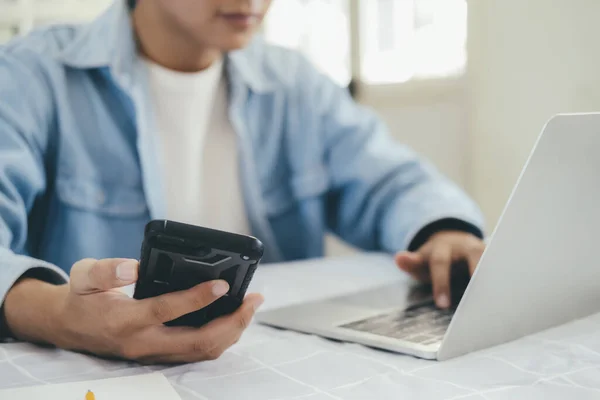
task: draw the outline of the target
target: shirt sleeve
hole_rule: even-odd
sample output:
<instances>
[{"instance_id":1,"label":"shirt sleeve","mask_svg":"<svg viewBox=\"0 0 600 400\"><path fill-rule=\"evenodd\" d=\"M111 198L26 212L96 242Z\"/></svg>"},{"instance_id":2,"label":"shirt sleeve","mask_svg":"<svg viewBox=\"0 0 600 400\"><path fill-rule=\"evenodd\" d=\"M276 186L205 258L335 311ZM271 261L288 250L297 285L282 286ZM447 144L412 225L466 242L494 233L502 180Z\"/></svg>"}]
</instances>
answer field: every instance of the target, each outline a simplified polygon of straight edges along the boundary
<instances>
[{"instance_id":1,"label":"shirt sleeve","mask_svg":"<svg viewBox=\"0 0 600 400\"><path fill-rule=\"evenodd\" d=\"M44 75L34 58L22 54L16 55L8 49L0 48L0 306L15 282L30 270L32 276L53 283L61 283L67 280L67 274L58 267L28 255L29 213L46 191L46 178L45 157L49 141L49 132L53 122L53 107L49 88L45 80ZM5 327L0 324L0 332L6 332Z\"/></svg>"},{"instance_id":2,"label":"shirt sleeve","mask_svg":"<svg viewBox=\"0 0 600 400\"><path fill-rule=\"evenodd\" d=\"M442 219L434 222L422 228L412 240L408 247L408 251L416 251L422 246L436 233L444 231L459 231L468 233L481 239L483 239L483 232L476 226L464 221L456 219L449 218L447 219Z\"/></svg>"},{"instance_id":3,"label":"shirt sleeve","mask_svg":"<svg viewBox=\"0 0 600 400\"><path fill-rule=\"evenodd\" d=\"M444 176L429 162L414 152L411 148L393 140L382 121L370 110L354 101L346 89L342 88L315 70L305 59L303 66L299 68L301 78L299 88L314 111L319 113L320 127L325 143L324 157L330 180L330 191L328 195L326 212L329 228L340 237L353 245L366 250L394 252L409 249L425 228L441 221L460 221L457 225L482 237L484 229L483 217L477 205L459 187Z\"/></svg>"}]
</instances>

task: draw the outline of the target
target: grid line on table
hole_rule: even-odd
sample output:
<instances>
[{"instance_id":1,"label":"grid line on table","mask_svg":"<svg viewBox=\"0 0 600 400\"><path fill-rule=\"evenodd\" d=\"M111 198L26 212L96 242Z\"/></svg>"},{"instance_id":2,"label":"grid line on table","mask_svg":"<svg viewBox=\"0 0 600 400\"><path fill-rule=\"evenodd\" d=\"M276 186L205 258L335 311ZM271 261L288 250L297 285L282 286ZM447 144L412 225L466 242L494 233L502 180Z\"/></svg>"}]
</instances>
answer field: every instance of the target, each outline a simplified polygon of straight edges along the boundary
<instances>
[{"instance_id":1,"label":"grid line on table","mask_svg":"<svg viewBox=\"0 0 600 400\"><path fill-rule=\"evenodd\" d=\"M301 381L292 377L261 361L252 356L249 356L249 359L260 364L265 366L265 367L273 372L290 380L294 382L302 385L307 387L311 389L317 393L322 394L333 399L338 400L344 400L325 391L324 391L317 387Z\"/></svg>"},{"instance_id":2,"label":"grid line on table","mask_svg":"<svg viewBox=\"0 0 600 400\"><path fill-rule=\"evenodd\" d=\"M502 387L483 390L477 391L476 389L473 393L469 393L463 394L448 398L445 400L457 400L470 397L473 396L479 396L483 397L487 399L487 398L486 394L516 388L520 386L516 386L512 385L514 386L508 386Z\"/></svg>"},{"instance_id":3,"label":"grid line on table","mask_svg":"<svg viewBox=\"0 0 600 400\"><path fill-rule=\"evenodd\" d=\"M588 387L581 385L574 381L567 375L560 377L560 378L568 382L573 386L576 387L583 389L596 391L600 392L600 388L594 388Z\"/></svg>"},{"instance_id":4,"label":"grid line on table","mask_svg":"<svg viewBox=\"0 0 600 400\"><path fill-rule=\"evenodd\" d=\"M275 367L283 366L291 364L298 362L307 360L321 354L326 353L325 351L320 350L312 353L308 355L291 360L286 361L274 364L272 365Z\"/></svg>"},{"instance_id":5,"label":"grid line on table","mask_svg":"<svg viewBox=\"0 0 600 400\"><path fill-rule=\"evenodd\" d=\"M207 377L203 377L188 379L185 381L186 383L195 382L200 382L242 375L268 369L267 365L262 365L259 367L225 374L215 375ZM277 367L291 364L308 359L324 352L322 351L317 351L307 356L301 357L296 359L274 364L273 363L272 367ZM240 357L244 357L249 358L244 355L241 355L237 353L232 351L231 354L234 354ZM185 384L182 381L180 384L181 385Z\"/></svg>"},{"instance_id":6,"label":"grid line on table","mask_svg":"<svg viewBox=\"0 0 600 400\"><path fill-rule=\"evenodd\" d=\"M427 361L430 362L428 365L409 370L405 370L397 366L369 356L365 355L366 354L350 353L353 355L371 362L376 363L385 367L390 368L401 374L408 376L414 376L413 374L416 372L422 371L433 367L437 365L437 363L433 361ZM411 356L400 354L396 356L405 358ZM339 352L336 354L348 354L343 352Z\"/></svg>"},{"instance_id":7,"label":"grid line on table","mask_svg":"<svg viewBox=\"0 0 600 400\"><path fill-rule=\"evenodd\" d=\"M600 352L593 349L588 346L587 346L583 344L576 344L574 345L580 348L596 355L600 356Z\"/></svg>"},{"instance_id":8,"label":"grid line on table","mask_svg":"<svg viewBox=\"0 0 600 400\"><path fill-rule=\"evenodd\" d=\"M101 372L100 370L96 369L92 369L72 374L68 374L56 376L54 376L50 379L54 380L57 380L67 378L76 377L96 372ZM48 384L52 384L52 382L48 381Z\"/></svg>"},{"instance_id":9,"label":"grid line on table","mask_svg":"<svg viewBox=\"0 0 600 400\"><path fill-rule=\"evenodd\" d=\"M405 376L432 382L441 383L447 384L466 391L471 392L470 395L471 395L475 394L472 392L476 392L476 389L471 388L463 386L453 382L441 380L429 377L418 376L404 373Z\"/></svg>"},{"instance_id":10,"label":"grid line on table","mask_svg":"<svg viewBox=\"0 0 600 400\"><path fill-rule=\"evenodd\" d=\"M545 377L539 379L531 385L534 385L540 382L547 381L549 381L560 378L564 379L564 378L577 373L582 372L593 369L597 369L599 365L591 365L593 366L588 366L577 369L572 371L568 371L557 374L552 375Z\"/></svg>"},{"instance_id":11,"label":"grid line on table","mask_svg":"<svg viewBox=\"0 0 600 400\"><path fill-rule=\"evenodd\" d=\"M548 381L559 378L563 378L567 375L576 373L591 369L597 368L597 366L589 366L584 368L579 369L541 378L532 383L528 385L524 385L520 386L512 385L507 386L498 388L479 390L469 394L461 395L447 399L448 400L459 400L459 399L471 396L478 395L482 397L487 398L486 394L499 391L524 387L531 387L536 385L541 382ZM590 389L591 388L582 387L586 389Z\"/></svg>"},{"instance_id":12,"label":"grid line on table","mask_svg":"<svg viewBox=\"0 0 600 400\"><path fill-rule=\"evenodd\" d=\"M0 349L4 355L7 362L25 376L35 381L46 385L51 383L49 382L44 380L36 377L24 368L14 363L12 359L6 351L6 350L1 347L0 348Z\"/></svg>"},{"instance_id":13,"label":"grid line on table","mask_svg":"<svg viewBox=\"0 0 600 400\"><path fill-rule=\"evenodd\" d=\"M600 385L593 387L600 380L600 369L597 382L592 371L590 386L580 385L575 379L571 379L575 374L588 370L594 370L600 368L600 362L595 359L600 353L577 340L590 340L597 331L596 325L587 325L558 339L546 339L540 334L514 344L507 344L508 348L503 346L474 355L468 355L468 362L477 364L478 360L493 360L508 366L500 369L503 370L530 374L534 379L527 383L498 387L488 387L477 390L472 387L467 375L457 378L462 379L467 378L464 385L458 384L450 380L439 379L439 377L421 376L417 372L440 366L440 362L431 362L424 365L420 364L421 360L415 360L415 364L411 364L412 360L407 356L400 355L396 358L381 355L379 351L347 344L328 342L325 348L319 337L312 336L307 342L306 335L301 338L292 334L285 335L286 345L292 347L297 343L307 347L306 354L301 357L285 359L285 354L279 357L279 362L270 364L259 359L255 354L260 348L254 350L249 354L241 354L234 348L230 351L237 356L256 363L256 368L212 377L200 378L199 381L247 373L260 370L269 370L290 381L310 389L311 393L293 397L278 397L279 400L300 399L309 399L313 396L323 396L335 400L344 400L345 395L335 392L336 390L363 385L375 378L389 374L399 373L407 377L437 383L443 383L469 392L454 396L449 393L440 397L446 400L458 400L476 396L489 400L491 393L512 389L518 394L520 389L530 388L543 382L563 387L570 387L574 390L582 389L600 392ZM322 389L293 377L279 370L279 366L291 364L302 361L323 353L335 355L346 355L378 365L385 367L388 371L367 377L363 375L356 378L355 382L348 383L329 389ZM511 354L515 354L515 349L526 352L545 351L547 344L549 353L557 357L556 366L564 366L568 369L574 365L582 366L578 359L587 355L593 355L583 367L563 371L559 373L551 373L549 368L540 368L541 372L525 368L505 357L503 351L509 349ZM14 361L26 355L31 355L31 347L24 345L16 345L10 348L13 357L9 356L8 347L0 346L0 351L5 357L4 361L15 369L17 373L30 380L44 384L53 383L36 376L44 372L42 368L36 375L27 370L27 365L21 366ZM181 370L172 371L169 381L178 388L183 399L212 400L189 387L188 383L197 379L181 382L177 379L187 372L194 373L184 366ZM88 364L82 362L82 368L91 367L85 373L111 374L132 371L141 366L128 364L106 366L94 364L91 357ZM554 353L554 346L568 347L576 351ZM79 376L83 373L62 375L56 379ZM266 391L260 400L273 400ZM257 336L262 346L267 346L271 341L267 340L263 341ZM145 366L141 371L156 371ZM494 373L494 366L489 366L489 373ZM160 369L165 372L172 368L165 367ZM240 393L244 393L247 388L240 388ZM453 363L449 363L448 368L452 368ZM19 353L21 349L28 354ZM265 336L269 337L269 332L265 332ZM0 388L3 383L0 376ZM233 372L236 364L232 364ZM10 382L4 382L6 387ZM540 366L547 367L547 363ZM296 342L293 338L299 338ZM534 395L535 400L539 399Z\"/></svg>"},{"instance_id":14,"label":"grid line on table","mask_svg":"<svg viewBox=\"0 0 600 400\"><path fill-rule=\"evenodd\" d=\"M546 339L540 338L540 342L542 343L560 345L564 346L567 345L579 347L583 349L591 352L595 354L600 355L600 352L589 347L581 343L571 342L566 342L554 339ZM585 335L586 337L589 336L600 336L600 332L589 332L591 333Z\"/></svg>"},{"instance_id":15,"label":"grid line on table","mask_svg":"<svg viewBox=\"0 0 600 400\"><path fill-rule=\"evenodd\" d=\"M210 400L210 399L202 395L191 388L189 387L173 381L174 380L169 380L170 382L173 386L181 389L198 399L203 400Z\"/></svg>"},{"instance_id":16,"label":"grid line on table","mask_svg":"<svg viewBox=\"0 0 600 400\"><path fill-rule=\"evenodd\" d=\"M546 376L542 373L528 370L516 364L501 357L495 356L486 356L486 358L500 362L501 362L509 366L522 372L535 375L541 377Z\"/></svg>"},{"instance_id":17,"label":"grid line on table","mask_svg":"<svg viewBox=\"0 0 600 400\"><path fill-rule=\"evenodd\" d=\"M342 385L332 388L331 391L336 391L341 389L345 389L360 385L365 383L373 379L377 378L384 377L393 373L395 371L387 371L387 372L376 374L360 380L358 381Z\"/></svg>"},{"instance_id":18,"label":"grid line on table","mask_svg":"<svg viewBox=\"0 0 600 400\"><path fill-rule=\"evenodd\" d=\"M289 396L283 397L279 397L271 399L266 399L269 400L299 400L309 398L313 396L318 393L311 393L309 394L305 394L296 396L288 397Z\"/></svg>"},{"instance_id":19,"label":"grid line on table","mask_svg":"<svg viewBox=\"0 0 600 400\"><path fill-rule=\"evenodd\" d=\"M207 377L203 377L188 379L185 380L185 382L181 381L180 384L184 385L183 384L195 382L201 382L225 378L238 376L247 374L264 370L267 368L263 366L246 370L235 372L230 373L211 376Z\"/></svg>"}]
</instances>

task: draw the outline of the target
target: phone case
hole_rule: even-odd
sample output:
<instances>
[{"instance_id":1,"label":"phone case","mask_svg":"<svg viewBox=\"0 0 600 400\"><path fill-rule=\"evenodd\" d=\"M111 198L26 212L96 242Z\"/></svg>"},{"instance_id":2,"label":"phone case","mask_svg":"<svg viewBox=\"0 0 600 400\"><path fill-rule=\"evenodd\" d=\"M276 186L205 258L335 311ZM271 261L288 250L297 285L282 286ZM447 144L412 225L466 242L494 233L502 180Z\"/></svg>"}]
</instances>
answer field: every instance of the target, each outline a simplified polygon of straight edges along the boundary
<instances>
[{"instance_id":1,"label":"phone case","mask_svg":"<svg viewBox=\"0 0 600 400\"><path fill-rule=\"evenodd\" d=\"M172 326L201 326L216 318L233 312L241 305L249 284L263 255L263 245L257 238L215 230L168 220L153 220L146 225L144 239L141 250L139 277L134 292L134 298L142 299L156 296L171 292L188 289L202 282L219 279L227 281L230 287L229 293L205 308L165 323Z\"/></svg>"}]
</instances>

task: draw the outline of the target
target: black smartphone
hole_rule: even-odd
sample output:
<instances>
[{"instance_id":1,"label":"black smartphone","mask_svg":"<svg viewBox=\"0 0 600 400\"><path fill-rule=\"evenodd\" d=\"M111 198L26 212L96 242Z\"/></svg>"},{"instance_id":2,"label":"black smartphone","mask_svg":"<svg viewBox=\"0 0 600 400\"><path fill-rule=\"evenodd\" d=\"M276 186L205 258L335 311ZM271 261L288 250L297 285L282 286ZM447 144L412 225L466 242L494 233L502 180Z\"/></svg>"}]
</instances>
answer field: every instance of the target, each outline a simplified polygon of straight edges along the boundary
<instances>
[{"instance_id":1,"label":"black smartphone","mask_svg":"<svg viewBox=\"0 0 600 400\"><path fill-rule=\"evenodd\" d=\"M165 323L172 326L201 326L216 318L234 312L242 303L251 280L263 255L263 244L254 237L215 230L168 220L153 220L146 225L140 260L139 277L135 287L134 298L141 299L158 296L166 293L188 289L203 282L220 279L228 282L230 289L227 294L205 308Z\"/></svg>"}]
</instances>

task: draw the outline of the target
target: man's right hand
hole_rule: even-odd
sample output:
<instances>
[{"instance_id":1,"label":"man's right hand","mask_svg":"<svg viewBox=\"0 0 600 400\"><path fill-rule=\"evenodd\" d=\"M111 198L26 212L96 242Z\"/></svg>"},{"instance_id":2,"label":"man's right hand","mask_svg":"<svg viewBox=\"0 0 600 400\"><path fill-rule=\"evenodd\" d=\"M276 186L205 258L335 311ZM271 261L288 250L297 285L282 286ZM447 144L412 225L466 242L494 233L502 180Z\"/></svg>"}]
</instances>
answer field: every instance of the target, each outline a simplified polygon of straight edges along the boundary
<instances>
[{"instance_id":1,"label":"man's right hand","mask_svg":"<svg viewBox=\"0 0 600 400\"><path fill-rule=\"evenodd\" d=\"M18 339L51 344L66 349L128 359L144 363L192 362L215 359L238 340L251 321L255 311L263 302L261 295L248 295L240 308L232 314L216 319L200 328L184 327L166 327L164 323L209 305L228 291L228 283L221 281L206 282L187 290L141 300L133 299L116 289L131 284L137 280L138 264L136 260L116 259L95 260L85 259L73 265L69 284L57 286L32 279L25 279L16 284L9 292L4 303L6 321L10 330Z\"/></svg>"}]
</instances>

